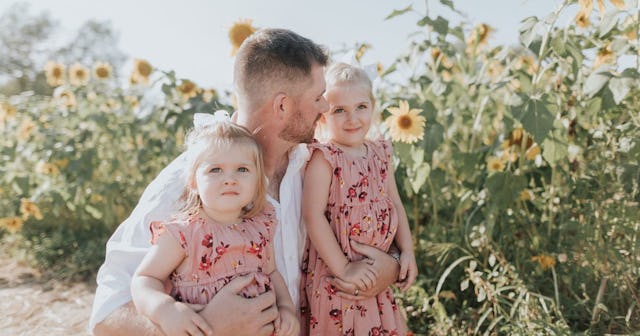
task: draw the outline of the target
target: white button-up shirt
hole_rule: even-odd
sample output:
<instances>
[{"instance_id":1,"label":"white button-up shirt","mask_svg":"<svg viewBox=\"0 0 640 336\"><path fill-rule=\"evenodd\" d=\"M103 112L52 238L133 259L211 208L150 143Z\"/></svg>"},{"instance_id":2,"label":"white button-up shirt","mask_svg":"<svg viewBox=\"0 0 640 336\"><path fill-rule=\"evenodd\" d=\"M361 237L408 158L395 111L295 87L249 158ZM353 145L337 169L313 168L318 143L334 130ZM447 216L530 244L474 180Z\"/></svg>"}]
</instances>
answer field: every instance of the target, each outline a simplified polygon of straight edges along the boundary
<instances>
[{"instance_id":1,"label":"white button-up shirt","mask_svg":"<svg viewBox=\"0 0 640 336\"><path fill-rule=\"evenodd\" d=\"M149 228L150 222L158 220L168 220L178 207L178 200L183 189L182 170L184 166L184 154L165 167L145 190L139 202L130 215L116 230L107 243L105 260L97 275L97 287L89 326L91 330L116 309L132 300L130 288L132 277L149 248L151 236ZM280 203L269 196L268 200L275 208L279 222L275 230L274 246L277 268L282 275L292 297L294 304L298 306L299 300L300 265L306 237L306 232L301 224L302 172L309 157L308 151L305 144L300 144L290 152L287 170L280 184Z\"/></svg>"}]
</instances>

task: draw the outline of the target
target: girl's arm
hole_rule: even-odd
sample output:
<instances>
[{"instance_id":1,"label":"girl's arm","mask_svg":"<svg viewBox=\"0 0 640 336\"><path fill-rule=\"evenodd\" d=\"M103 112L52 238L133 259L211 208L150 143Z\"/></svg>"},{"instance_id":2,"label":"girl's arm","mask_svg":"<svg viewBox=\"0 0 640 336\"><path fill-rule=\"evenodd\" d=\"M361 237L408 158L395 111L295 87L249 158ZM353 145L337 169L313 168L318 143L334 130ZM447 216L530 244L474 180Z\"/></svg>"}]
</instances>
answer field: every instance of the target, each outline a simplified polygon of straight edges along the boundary
<instances>
[{"instance_id":1,"label":"girl's arm","mask_svg":"<svg viewBox=\"0 0 640 336\"><path fill-rule=\"evenodd\" d=\"M278 317L275 322L275 334L280 335L285 335L298 336L300 329L300 324L295 307L285 282L280 272L276 269L274 249L273 244L269 244L269 254L271 257L268 262L266 272L270 277L272 286L276 296L276 305L278 308Z\"/></svg>"},{"instance_id":2,"label":"girl's arm","mask_svg":"<svg viewBox=\"0 0 640 336\"><path fill-rule=\"evenodd\" d=\"M376 280L377 274L370 265L365 262L349 262L337 240L325 216L325 212L328 198L333 170L320 151L314 151L306 169L303 182L302 209L302 217L307 229L308 235L313 245L333 275L344 280L355 284L362 289L370 288Z\"/></svg>"},{"instance_id":3,"label":"girl's arm","mask_svg":"<svg viewBox=\"0 0 640 336\"><path fill-rule=\"evenodd\" d=\"M415 259L413 241L409 226L408 219L402 202L398 190L394 175L395 170L392 164L389 164L389 172L386 187L398 216L398 220L399 224L395 239L396 244L400 250L400 271L398 275L399 282L398 283L402 290L407 290L413 283L417 276L417 265Z\"/></svg>"},{"instance_id":4,"label":"girl's arm","mask_svg":"<svg viewBox=\"0 0 640 336\"><path fill-rule=\"evenodd\" d=\"M131 287L133 301L138 311L160 326L163 331L168 334L180 333L180 330L186 330L195 326L207 334L211 334L212 330L204 320L186 305L175 301L165 290L165 282L169 276L181 263L185 256L184 251L179 244L168 232L159 236L146 255L133 276Z\"/></svg>"}]
</instances>

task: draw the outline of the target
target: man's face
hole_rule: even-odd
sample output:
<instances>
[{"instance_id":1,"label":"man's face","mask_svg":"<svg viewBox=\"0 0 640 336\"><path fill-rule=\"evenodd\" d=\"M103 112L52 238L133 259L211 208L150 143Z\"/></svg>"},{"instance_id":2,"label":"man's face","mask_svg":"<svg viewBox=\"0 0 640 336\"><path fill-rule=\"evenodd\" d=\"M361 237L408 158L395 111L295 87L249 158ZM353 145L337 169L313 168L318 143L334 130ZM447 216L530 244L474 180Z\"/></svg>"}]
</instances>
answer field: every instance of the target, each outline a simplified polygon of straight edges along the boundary
<instances>
[{"instance_id":1,"label":"man's face","mask_svg":"<svg viewBox=\"0 0 640 336\"><path fill-rule=\"evenodd\" d=\"M311 78L306 80L302 85L308 85L308 88L297 97L294 97L295 101L294 109L289 115L285 122L285 126L279 135L281 139L291 142L298 143L309 143L313 139L315 130L316 124L322 113L328 110L329 107L324 95L326 85L324 77L324 68L317 64L313 66L311 73Z\"/></svg>"}]
</instances>

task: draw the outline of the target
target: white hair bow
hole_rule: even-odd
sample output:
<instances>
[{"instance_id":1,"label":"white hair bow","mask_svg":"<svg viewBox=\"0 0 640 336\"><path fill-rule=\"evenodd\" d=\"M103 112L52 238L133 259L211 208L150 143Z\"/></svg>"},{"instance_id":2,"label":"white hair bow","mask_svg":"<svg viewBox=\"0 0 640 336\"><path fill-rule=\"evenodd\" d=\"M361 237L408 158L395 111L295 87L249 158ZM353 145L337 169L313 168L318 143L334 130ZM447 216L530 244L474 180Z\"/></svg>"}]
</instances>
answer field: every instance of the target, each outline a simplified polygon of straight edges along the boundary
<instances>
[{"instance_id":1,"label":"white hair bow","mask_svg":"<svg viewBox=\"0 0 640 336\"><path fill-rule=\"evenodd\" d=\"M224 110L216 110L213 114L205 113L194 113L194 128L200 128L212 125L219 122L230 122L231 120L228 112Z\"/></svg>"},{"instance_id":2,"label":"white hair bow","mask_svg":"<svg viewBox=\"0 0 640 336\"><path fill-rule=\"evenodd\" d=\"M367 75L367 76L372 83L379 77L376 64L372 64L362 65L357 59L355 50L351 50L343 55L336 61L348 64L357 67L361 68Z\"/></svg>"}]
</instances>

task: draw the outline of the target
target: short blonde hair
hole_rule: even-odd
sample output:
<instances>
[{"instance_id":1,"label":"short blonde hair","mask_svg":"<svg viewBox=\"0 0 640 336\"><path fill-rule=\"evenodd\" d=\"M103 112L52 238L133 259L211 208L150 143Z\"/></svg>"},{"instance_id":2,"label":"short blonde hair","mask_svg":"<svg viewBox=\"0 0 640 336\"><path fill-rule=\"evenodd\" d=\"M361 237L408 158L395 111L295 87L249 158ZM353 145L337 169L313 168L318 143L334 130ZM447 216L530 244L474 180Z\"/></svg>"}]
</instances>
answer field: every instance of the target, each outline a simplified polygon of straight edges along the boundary
<instances>
[{"instance_id":1,"label":"short blonde hair","mask_svg":"<svg viewBox=\"0 0 640 336\"><path fill-rule=\"evenodd\" d=\"M251 203L243 208L242 218L249 218L258 215L266 208L266 179L261 148L250 132L244 127L229 121L219 121L207 126L197 127L190 131L186 138L186 163L183 175L185 186L181 199L182 203L179 214L186 217L198 212L203 203L196 189L191 186L197 169L205 155L214 152L228 150L236 146L241 146L249 149L255 162L258 179L256 187L256 193Z\"/></svg>"}]
</instances>

